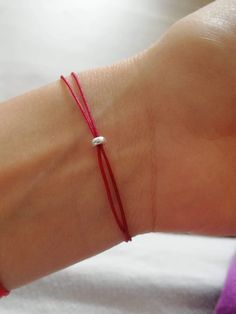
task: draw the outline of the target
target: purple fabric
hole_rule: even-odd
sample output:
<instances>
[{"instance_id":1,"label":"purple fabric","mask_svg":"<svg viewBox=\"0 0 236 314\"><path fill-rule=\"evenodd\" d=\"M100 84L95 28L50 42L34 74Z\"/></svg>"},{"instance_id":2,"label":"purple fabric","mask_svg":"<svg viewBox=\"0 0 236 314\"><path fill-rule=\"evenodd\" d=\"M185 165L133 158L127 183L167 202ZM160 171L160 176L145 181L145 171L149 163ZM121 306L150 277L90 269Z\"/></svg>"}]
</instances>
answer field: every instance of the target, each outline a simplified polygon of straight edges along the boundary
<instances>
[{"instance_id":1,"label":"purple fabric","mask_svg":"<svg viewBox=\"0 0 236 314\"><path fill-rule=\"evenodd\" d=\"M230 266L227 276L225 284L218 302L216 307L215 314L235 314L236 312L236 256L235 256Z\"/></svg>"}]
</instances>

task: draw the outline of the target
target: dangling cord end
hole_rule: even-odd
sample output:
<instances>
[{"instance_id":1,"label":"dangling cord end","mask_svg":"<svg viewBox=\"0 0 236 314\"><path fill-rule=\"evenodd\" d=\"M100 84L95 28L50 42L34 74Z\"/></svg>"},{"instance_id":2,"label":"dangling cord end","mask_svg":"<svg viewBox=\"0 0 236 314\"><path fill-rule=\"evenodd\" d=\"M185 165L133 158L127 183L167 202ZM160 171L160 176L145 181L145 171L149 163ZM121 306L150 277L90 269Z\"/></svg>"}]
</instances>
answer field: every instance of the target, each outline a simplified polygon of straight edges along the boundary
<instances>
[{"instance_id":1,"label":"dangling cord end","mask_svg":"<svg viewBox=\"0 0 236 314\"><path fill-rule=\"evenodd\" d=\"M0 298L5 296L9 295L10 291L8 291L0 282Z\"/></svg>"}]
</instances>

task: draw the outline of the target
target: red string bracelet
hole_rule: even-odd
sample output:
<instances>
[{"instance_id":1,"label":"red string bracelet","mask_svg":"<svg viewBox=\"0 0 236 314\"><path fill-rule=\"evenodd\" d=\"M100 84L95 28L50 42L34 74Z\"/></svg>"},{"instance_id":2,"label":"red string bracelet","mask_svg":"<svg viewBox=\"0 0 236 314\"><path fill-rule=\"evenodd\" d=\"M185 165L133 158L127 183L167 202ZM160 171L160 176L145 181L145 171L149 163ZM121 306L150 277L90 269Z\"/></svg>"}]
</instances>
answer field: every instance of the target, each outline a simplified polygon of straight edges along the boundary
<instances>
[{"instance_id":1,"label":"red string bracelet","mask_svg":"<svg viewBox=\"0 0 236 314\"><path fill-rule=\"evenodd\" d=\"M0 297L6 296L11 292L9 291L8 291L0 282Z\"/></svg>"},{"instance_id":2,"label":"red string bracelet","mask_svg":"<svg viewBox=\"0 0 236 314\"><path fill-rule=\"evenodd\" d=\"M114 175L103 145L106 141L104 137L100 135L96 126L89 107L88 102L86 98L80 82L79 77L76 73L72 72L71 75L75 82L80 94L82 100L81 102L79 98L73 89L68 79L61 75L61 79L63 80L84 117L87 122L91 132L93 136L92 143L97 149L97 153L98 161L107 194L108 198L113 214L118 225L120 229L123 233L125 237L125 242L132 241L128 228L123 206L119 192ZM119 207L120 210L121 222L116 211L110 187L105 170L107 166L107 170L110 177Z\"/></svg>"},{"instance_id":3,"label":"red string bracelet","mask_svg":"<svg viewBox=\"0 0 236 314\"><path fill-rule=\"evenodd\" d=\"M104 137L100 135L97 129L93 118L90 111L88 103L83 90L80 83L78 75L73 72L71 74L76 83L82 98L84 106L80 101L78 97L74 91L69 81L62 75L61 78L65 83L87 122L93 136L92 145L97 147L97 154L99 165L101 171L109 202L116 221L120 229L123 233L125 237L125 242L132 241L128 228L124 211L123 206L119 192L112 169L105 151L103 145L106 141ZM105 170L105 166L106 166L114 189L117 201L119 206L121 217L122 223L120 220L116 212L113 200L111 191ZM0 282L0 298L9 295L10 291L8 291Z\"/></svg>"}]
</instances>

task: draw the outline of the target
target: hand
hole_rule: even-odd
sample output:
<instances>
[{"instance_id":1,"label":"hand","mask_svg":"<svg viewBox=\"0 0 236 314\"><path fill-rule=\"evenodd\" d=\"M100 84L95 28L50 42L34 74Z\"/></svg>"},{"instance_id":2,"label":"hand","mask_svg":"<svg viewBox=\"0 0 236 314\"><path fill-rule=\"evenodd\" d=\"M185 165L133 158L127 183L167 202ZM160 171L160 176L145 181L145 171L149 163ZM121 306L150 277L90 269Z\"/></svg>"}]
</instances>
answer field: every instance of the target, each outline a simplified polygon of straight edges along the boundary
<instances>
[{"instance_id":1,"label":"hand","mask_svg":"<svg viewBox=\"0 0 236 314\"><path fill-rule=\"evenodd\" d=\"M202 234L221 235L236 235L236 82L236 20L235 16L236 6L236 1L217 1L174 24L158 43L143 53L140 57L140 88L144 92L142 101L151 107L150 119L148 128L152 128L152 144L150 148L153 157L152 164L152 188L153 202L151 206L153 215L153 231L189 232Z\"/></svg>"},{"instance_id":2,"label":"hand","mask_svg":"<svg viewBox=\"0 0 236 314\"><path fill-rule=\"evenodd\" d=\"M236 93L235 89L236 75L236 23L235 19L236 1L217 1L176 23L157 44L135 57L113 66L79 73L98 128L108 140L107 151L119 186L130 231L132 235L155 231L186 232L216 235L236 235L236 165ZM47 86L10 100L0 106L1 125L0 140L2 150L0 158L1 173L0 184L1 190L0 227L0 279L6 288L13 289L107 249L123 240L123 236L117 226L109 207L94 153L90 145L91 136L85 123L67 92L58 81Z\"/></svg>"}]
</instances>

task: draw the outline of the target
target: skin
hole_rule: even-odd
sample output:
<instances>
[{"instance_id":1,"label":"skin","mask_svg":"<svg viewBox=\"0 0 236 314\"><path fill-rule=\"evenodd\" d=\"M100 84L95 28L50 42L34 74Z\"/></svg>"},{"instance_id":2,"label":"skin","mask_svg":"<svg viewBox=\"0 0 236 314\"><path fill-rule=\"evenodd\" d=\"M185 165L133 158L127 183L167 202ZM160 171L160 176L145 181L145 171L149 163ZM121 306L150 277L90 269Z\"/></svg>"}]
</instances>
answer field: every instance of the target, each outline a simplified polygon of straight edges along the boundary
<instances>
[{"instance_id":1,"label":"skin","mask_svg":"<svg viewBox=\"0 0 236 314\"><path fill-rule=\"evenodd\" d=\"M217 1L174 24L158 43L130 59L112 66L80 73L81 80L90 104L91 110L101 134L107 138L106 149L115 174L122 198L129 228L132 236L148 232L186 232L210 235L236 235L236 194L234 190L236 179L236 111L235 107L236 93L235 85L236 67L235 54L236 22L235 17L236 1ZM97 162L88 127L62 82L58 81L47 86L10 100L0 105L0 142L2 149L0 157L1 174L0 179L1 198L0 209L0 273L1 281L7 289L13 289L103 251L123 241L123 235L117 227L109 206Z\"/></svg>"},{"instance_id":2,"label":"skin","mask_svg":"<svg viewBox=\"0 0 236 314\"><path fill-rule=\"evenodd\" d=\"M153 116L156 120L156 134L155 139L156 155L156 169L152 172L157 174L154 188L156 197L154 208L154 230L176 231L215 235L236 235L236 195L235 191L236 175L235 163L236 157L236 95L235 91L236 81L236 62L234 56L236 52L236 21L235 17L236 1L217 1L181 20L173 26L157 45L147 51L145 69L148 89L147 93L149 100L154 105Z\"/></svg>"}]
</instances>

